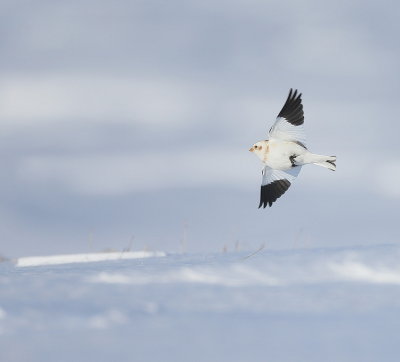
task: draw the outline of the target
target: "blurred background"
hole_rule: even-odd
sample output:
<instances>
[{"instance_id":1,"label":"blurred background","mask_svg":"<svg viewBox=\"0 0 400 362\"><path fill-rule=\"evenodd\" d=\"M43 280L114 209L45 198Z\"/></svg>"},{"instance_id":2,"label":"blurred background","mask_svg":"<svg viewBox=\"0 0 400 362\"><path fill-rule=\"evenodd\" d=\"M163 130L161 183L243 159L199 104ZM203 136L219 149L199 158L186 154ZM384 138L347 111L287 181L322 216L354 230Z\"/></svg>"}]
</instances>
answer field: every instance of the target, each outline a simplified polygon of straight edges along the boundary
<instances>
[{"instance_id":1,"label":"blurred background","mask_svg":"<svg viewBox=\"0 0 400 362\"><path fill-rule=\"evenodd\" d=\"M94 251L123 248L197 252L258 248L262 244L271 249L397 243L400 190L399 131L399 67L400 61L398 3L391 1L263 1L259 0L217 1L106 1L102 0L36 1L0 0L0 23L0 255L11 257L27 255ZM317 167L306 166L288 192L270 209L258 210L261 164L248 150L253 143L264 138L286 99L289 88L298 88L303 94L308 147L316 153L338 156L336 173Z\"/></svg>"}]
</instances>

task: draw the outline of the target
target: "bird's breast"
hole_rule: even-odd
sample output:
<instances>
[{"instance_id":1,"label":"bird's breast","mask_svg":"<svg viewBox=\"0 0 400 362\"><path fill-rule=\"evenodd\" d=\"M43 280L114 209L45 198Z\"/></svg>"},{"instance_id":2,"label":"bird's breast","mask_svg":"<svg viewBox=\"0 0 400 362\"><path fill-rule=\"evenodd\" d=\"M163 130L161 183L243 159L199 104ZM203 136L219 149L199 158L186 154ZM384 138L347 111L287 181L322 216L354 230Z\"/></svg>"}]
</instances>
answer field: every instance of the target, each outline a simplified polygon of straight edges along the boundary
<instances>
[{"instance_id":1,"label":"bird's breast","mask_svg":"<svg viewBox=\"0 0 400 362\"><path fill-rule=\"evenodd\" d=\"M269 146L268 151L265 155L263 162L268 166L274 169L285 170L291 168L292 164L289 157L293 154L293 151L290 142L269 142Z\"/></svg>"},{"instance_id":2,"label":"bird's breast","mask_svg":"<svg viewBox=\"0 0 400 362\"><path fill-rule=\"evenodd\" d=\"M270 147L269 143L266 143L265 148L263 151L261 160L265 163L266 162L267 162L269 157L270 151Z\"/></svg>"}]
</instances>

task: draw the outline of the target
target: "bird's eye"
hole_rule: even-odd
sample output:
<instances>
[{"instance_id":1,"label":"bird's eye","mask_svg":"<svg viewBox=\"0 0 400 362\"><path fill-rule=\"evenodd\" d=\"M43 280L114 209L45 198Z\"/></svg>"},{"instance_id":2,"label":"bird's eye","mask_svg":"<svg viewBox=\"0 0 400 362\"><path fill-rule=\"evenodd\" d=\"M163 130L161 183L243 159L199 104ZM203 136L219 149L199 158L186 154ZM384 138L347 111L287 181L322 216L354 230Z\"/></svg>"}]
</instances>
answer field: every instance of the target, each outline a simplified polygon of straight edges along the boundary
<instances>
[{"instance_id":1,"label":"bird's eye","mask_svg":"<svg viewBox=\"0 0 400 362\"><path fill-rule=\"evenodd\" d=\"M256 145L253 147L256 149L259 147Z\"/></svg>"}]
</instances>

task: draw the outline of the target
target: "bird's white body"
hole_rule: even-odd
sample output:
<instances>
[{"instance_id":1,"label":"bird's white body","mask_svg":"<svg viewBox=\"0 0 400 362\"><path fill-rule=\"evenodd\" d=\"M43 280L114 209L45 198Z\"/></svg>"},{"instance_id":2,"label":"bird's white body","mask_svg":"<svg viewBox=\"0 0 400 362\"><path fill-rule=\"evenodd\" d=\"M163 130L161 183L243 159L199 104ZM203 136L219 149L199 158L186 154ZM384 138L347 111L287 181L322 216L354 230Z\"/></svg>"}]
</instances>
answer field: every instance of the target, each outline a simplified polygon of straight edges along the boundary
<instances>
[{"instance_id":1,"label":"bird's white body","mask_svg":"<svg viewBox=\"0 0 400 362\"><path fill-rule=\"evenodd\" d=\"M302 166L306 164L315 164L334 170L334 166L328 162L325 162L328 160L333 161L337 158L334 157L314 154L308 151L302 143L291 141L285 141L273 139L260 141L253 146L253 151L260 159L264 165L276 170L288 170L296 166Z\"/></svg>"},{"instance_id":2,"label":"bird's white body","mask_svg":"<svg viewBox=\"0 0 400 362\"><path fill-rule=\"evenodd\" d=\"M336 157L315 154L310 152L305 145L304 116L301 95L291 89L287 99L275 122L269 132L269 139L257 142L249 149L259 157L263 164L261 191L259 207L271 206L275 201L287 191L290 186L292 181L297 177L303 165L310 164L315 164L336 171Z\"/></svg>"}]
</instances>

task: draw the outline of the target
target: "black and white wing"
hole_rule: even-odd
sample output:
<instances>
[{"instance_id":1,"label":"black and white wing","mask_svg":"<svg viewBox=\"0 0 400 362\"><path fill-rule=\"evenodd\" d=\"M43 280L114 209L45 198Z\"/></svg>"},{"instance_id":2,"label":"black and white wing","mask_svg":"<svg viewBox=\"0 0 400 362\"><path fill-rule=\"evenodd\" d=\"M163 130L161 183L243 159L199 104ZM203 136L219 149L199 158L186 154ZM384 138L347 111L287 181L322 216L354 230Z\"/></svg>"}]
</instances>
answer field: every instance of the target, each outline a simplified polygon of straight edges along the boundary
<instances>
[{"instance_id":1,"label":"black and white wing","mask_svg":"<svg viewBox=\"0 0 400 362\"><path fill-rule=\"evenodd\" d=\"M288 97L274 124L269 131L269 139L276 139L286 141L295 141L304 145L305 145L304 117L301 95L303 95L296 90L294 92L291 88Z\"/></svg>"},{"instance_id":2,"label":"black and white wing","mask_svg":"<svg viewBox=\"0 0 400 362\"><path fill-rule=\"evenodd\" d=\"M275 201L287 191L290 186L292 181L297 177L300 171L301 166L297 166L285 171L273 169L267 166L265 166L262 172L262 181L260 197L260 201L259 208L261 207L265 208L267 205L271 206Z\"/></svg>"}]
</instances>

